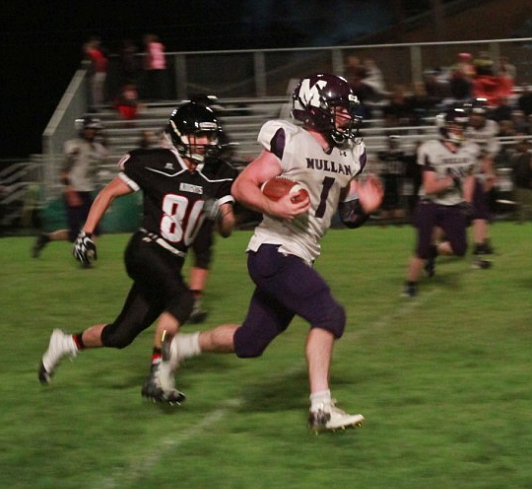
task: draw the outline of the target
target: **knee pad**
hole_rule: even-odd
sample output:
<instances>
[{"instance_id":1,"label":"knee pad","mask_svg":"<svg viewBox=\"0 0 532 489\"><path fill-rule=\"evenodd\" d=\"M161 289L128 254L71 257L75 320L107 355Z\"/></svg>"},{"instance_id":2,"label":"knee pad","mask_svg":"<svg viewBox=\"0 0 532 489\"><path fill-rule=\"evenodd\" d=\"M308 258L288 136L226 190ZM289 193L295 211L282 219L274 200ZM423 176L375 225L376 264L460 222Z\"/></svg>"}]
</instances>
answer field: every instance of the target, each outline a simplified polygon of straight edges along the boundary
<instances>
[{"instance_id":1,"label":"knee pad","mask_svg":"<svg viewBox=\"0 0 532 489\"><path fill-rule=\"evenodd\" d=\"M252 332L245 328L240 327L236 331L234 337L234 346L236 355L240 358L253 358L261 356L268 345L271 341L271 339L262 338L258 335L254 335Z\"/></svg>"},{"instance_id":2,"label":"knee pad","mask_svg":"<svg viewBox=\"0 0 532 489\"><path fill-rule=\"evenodd\" d=\"M311 328L320 328L331 332L336 339L339 339L343 334L346 324L346 314L343 306L335 302L333 307L328 307L326 312L319 322L315 322L311 324Z\"/></svg>"},{"instance_id":3,"label":"knee pad","mask_svg":"<svg viewBox=\"0 0 532 489\"><path fill-rule=\"evenodd\" d=\"M121 331L116 323L112 323L105 326L101 334L101 339L102 343L105 347L121 349L125 348L133 342L135 336L128 334L127 331Z\"/></svg>"},{"instance_id":4,"label":"knee pad","mask_svg":"<svg viewBox=\"0 0 532 489\"><path fill-rule=\"evenodd\" d=\"M236 357L241 358L253 358L260 357L270 342L265 342L260 339L253 336L246 330L242 328L238 328L235 333L234 340Z\"/></svg>"}]
</instances>

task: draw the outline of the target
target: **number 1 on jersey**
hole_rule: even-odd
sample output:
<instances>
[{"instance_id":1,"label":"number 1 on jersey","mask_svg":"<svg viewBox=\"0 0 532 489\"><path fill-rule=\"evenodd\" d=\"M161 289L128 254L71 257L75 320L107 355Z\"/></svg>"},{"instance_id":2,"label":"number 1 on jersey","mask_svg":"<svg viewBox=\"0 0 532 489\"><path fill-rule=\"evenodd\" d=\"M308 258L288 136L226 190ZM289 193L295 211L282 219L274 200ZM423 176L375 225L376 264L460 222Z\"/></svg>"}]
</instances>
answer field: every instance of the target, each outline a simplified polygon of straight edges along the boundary
<instances>
[{"instance_id":1,"label":"number 1 on jersey","mask_svg":"<svg viewBox=\"0 0 532 489\"><path fill-rule=\"evenodd\" d=\"M320 202L317 208L315 213L315 217L319 218L323 218L326 208L327 199L330 191L335 181L334 177L325 177L323 181L323 185L320 197Z\"/></svg>"}]
</instances>

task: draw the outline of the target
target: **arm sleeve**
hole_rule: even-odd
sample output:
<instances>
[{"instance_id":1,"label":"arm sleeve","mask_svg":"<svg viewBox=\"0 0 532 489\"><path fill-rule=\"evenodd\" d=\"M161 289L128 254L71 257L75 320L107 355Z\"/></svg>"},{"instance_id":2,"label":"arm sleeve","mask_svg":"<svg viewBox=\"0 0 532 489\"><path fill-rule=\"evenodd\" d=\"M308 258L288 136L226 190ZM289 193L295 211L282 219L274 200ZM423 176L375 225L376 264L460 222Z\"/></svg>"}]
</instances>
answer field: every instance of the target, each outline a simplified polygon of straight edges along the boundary
<instances>
[{"instance_id":1,"label":"arm sleeve","mask_svg":"<svg viewBox=\"0 0 532 489\"><path fill-rule=\"evenodd\" d=\"M348 200L344 201L339 204L339 212L340 218L343 224L347 227L352 229L357 228L361 226L369 219L370 215L364 212L364 211L357 196L353 194Z\"/></svg>"}]
</instances>

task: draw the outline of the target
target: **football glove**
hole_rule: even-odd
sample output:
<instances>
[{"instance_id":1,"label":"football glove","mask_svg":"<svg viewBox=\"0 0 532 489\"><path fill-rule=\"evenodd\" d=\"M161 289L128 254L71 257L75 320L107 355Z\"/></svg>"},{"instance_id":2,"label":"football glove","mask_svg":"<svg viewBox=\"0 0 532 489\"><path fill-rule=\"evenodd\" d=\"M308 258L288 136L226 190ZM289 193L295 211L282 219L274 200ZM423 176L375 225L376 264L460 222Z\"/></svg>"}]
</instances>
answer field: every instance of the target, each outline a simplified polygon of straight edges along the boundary
<instances>
[{"instance_id":1,"label":"football glove","mask_svg":"<svg viewBox=\"0 0 532 489\"><path fill-rule=\"evenodd\" d=\"M218 217L219 213L219 208L220 206L217 199L213 198L209 198L204 202L203 212L206 219L212 221L216 221Z\"/></svg>"},{"instance_id":2,"label":"football glove","mask_svg":"<svg viewBox=\"0 0 532 489\"><path fill-rule=\"evenodd\" d=\"M73 254L76 259L83 264L88 265L93 261L97 259L97 255L96 246L92 238L92 234L81 231L78 236L74 244L73 250Z\"/></svg>"}]
</instances>

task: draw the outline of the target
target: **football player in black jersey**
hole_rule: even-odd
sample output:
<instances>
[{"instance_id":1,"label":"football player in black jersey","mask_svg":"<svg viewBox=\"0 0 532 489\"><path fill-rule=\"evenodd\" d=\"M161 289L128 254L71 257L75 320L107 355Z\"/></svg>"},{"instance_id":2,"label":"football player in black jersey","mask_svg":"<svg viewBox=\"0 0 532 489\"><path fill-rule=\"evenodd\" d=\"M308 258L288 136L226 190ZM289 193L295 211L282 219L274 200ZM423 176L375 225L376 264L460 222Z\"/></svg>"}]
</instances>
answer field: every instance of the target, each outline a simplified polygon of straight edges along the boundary
<instances>
[{"instance_id":1,"label":"football player in black jersey","mask_svg":"<svg viewBox=\"0 0 532 489\"><path fill-rule=\"evenodd\" d=\"M203 322L206 318L208 313L203 304L204 291L208 278L213 257L213 248L215 240L215 229L213 221L205 219L191 247L192 255L189 254L189 258L193 260L189 276L189 285L194 297L193 309L187 323L195 324ZM190 101L204 105L212 109L217 115L216 95L196 94L190 97ZM226 150L230 150L231 146L226 133L220 134L220 141ZM230 154L225 152L221 153L222 158L230 161ZM235 179L238 175L238 171L235 169L233 175ZM227 173L226 167L222 167L222 171Z\"/></svg>"},{"instance_id":2,"label":"football player in black jersey","mask_svg":"<svg viewBox=\"0 0 532 489\"><path fill-rule=\"evenodd\" d=\"M219 149L220 125L211 109L197 103L187 103L175 110L170 117L160 148L132 150L119 160L120 174L100 192L74 245L73 254L81 263L89 263L96 258L96 247L92 239L94 229L114 199L139 190L143 191L143 215L141 227L131 238L125 252L125 268L133 283L122 310L112 323L95 325L77 334L67 334L58 329L53 331L39 370L39 381L48 383L61 359L66 356L74 356L83 349L101 347L123 348L129 345L139 334L158 319L150 375L143 386L142 395L158 402L180 403L185 396L175 388L173 375L161 368L163 336L172 337L189 317L193 306L193 296L182 275L182 267L187 252L206 218L214 221L220 234L225 237L230 236L235 222L231 192L234 170L230 165L216 158Z\"/></svg>"}]
</instances>

